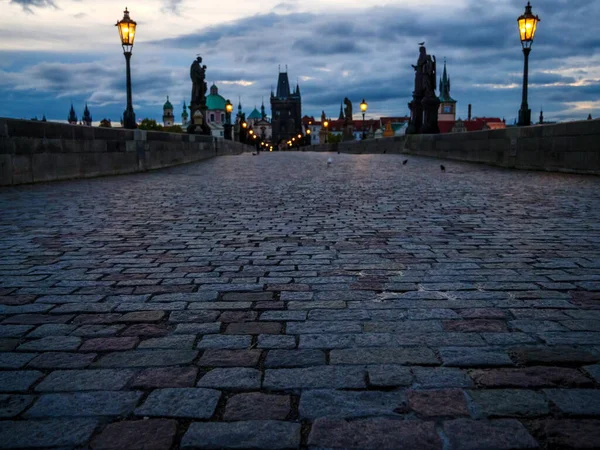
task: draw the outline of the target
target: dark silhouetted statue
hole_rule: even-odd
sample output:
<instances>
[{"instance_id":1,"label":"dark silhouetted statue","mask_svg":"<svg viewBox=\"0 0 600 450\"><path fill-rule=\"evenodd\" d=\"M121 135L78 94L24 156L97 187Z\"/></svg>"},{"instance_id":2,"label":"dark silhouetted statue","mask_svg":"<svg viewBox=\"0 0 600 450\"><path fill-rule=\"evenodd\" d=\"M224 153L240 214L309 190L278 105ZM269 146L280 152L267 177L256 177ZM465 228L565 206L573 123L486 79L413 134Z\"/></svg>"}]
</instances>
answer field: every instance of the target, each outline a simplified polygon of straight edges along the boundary
<instances>
[{"instance_id":1,"label":"dark silhouetted statue","mask_svg":"<svg viewBox=\"0 0 600 450\"><path fill-rule=\"evenodd\" d=\"M344 99L344 122L343 135L342 137L344 141L354 140L353 125L353 114L352 103L346 96Z\"/></svg>"},{"instance_id":2,"label":"dark silhouetted statue","mask_svg":"<svg viewBox=\"0 0 600 450\"><path fill-rule=\"evenodd\" d=\"M407 134L434 134L439 133L438 118L438 113L440 102L435 93L437 86L437 72L435 56L427 54L426 49L423 42L419 49L419 57L416 65L412 65L415 72L415 88L413 92L413 99L409 104L411 115L409 126L407 130Z\"/></svg>"},{"instance_id":3,"label":"dark silhouetted statue","mask_svg":"<svg viewBox=\"0 0 600 450\"><path fill-rule=\"evenodd\" d=\"M211 131L205 120L207 111L206 100L207 84L205 80L207 66L202 64L202 59L199 55L190 67L190 77L192 81L192 95L189 108L190 108L191 123L188 127L188 132L198 134L211 135Z\"/></svg>"}]
</instances>

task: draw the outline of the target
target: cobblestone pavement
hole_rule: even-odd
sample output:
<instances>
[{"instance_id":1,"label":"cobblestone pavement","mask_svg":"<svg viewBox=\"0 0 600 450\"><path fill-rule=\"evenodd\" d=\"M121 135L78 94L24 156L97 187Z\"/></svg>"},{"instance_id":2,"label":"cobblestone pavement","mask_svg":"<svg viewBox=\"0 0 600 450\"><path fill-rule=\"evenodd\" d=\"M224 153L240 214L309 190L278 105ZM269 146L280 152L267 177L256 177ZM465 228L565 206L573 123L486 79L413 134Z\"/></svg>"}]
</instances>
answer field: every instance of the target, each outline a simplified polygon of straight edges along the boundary
<instances>
[{"instance_id":1,"label":"cobblestone pavement","mask_svg":"<svg viewBox=\"0 0 600 450\"><path fill-rule=\"evenodd\" d=\"M335 155L304 153L231 156L146 174L0 189L0 447L157 449L180 448L267 448L456 449L600 448L600 179L591 177L506 170L447 161L445 174L436 160L398 155Z\"/></svg>"}]
</instances>

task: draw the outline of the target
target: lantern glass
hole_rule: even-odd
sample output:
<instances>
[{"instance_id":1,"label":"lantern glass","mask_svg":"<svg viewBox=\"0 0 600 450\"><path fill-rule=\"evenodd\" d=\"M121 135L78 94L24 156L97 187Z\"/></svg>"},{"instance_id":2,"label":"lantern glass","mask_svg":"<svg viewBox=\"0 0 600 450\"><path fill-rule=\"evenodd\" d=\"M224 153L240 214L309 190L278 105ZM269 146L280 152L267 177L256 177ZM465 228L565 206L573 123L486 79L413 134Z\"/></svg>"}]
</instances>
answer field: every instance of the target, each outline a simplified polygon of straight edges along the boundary
<instances>
[{"instance_id":1,"label":"lantern glass","mask_svg":"<svg viewBox=\"0 0 600 450\"><path fill-rule=\"evenodd\" d=\"M226 107L226 112L228 113L232 113L233 109L233 105L231 104L229 100L227 100Z\"/></svg>"},{"instance_id":2,"label":"lantern glass","mask_svg":"<svg viewBox=\"0 0 600 450\"><path fill-rule=\"evenodd\" d=\"M368 107L368 105L364 99L363 99L360 105L360 108L362 112L366 112Z\"/></svg>"},{"instance_id":3,"label":"lantern glass","mask_svg":"<svg viewBox=\"0 0 600 450\"><path fill-rule=\"evenodd\" d=\"M327 128L329 124L328 120L327 122L326 120L323 124L325 128Z\"/></svg>"},{"instance_id":4,"label":"lantern glass","mask_svg":"<svg viewBox=\"0 0 600 450\"><path fill-rule=\"evenodd\" d=\"M530 48L534 40L535 35L537 28L538 22L540 22L540 18L532 13L532 8L529 1L524 14L518 18L519 33L521 42L524 48Z\"/></svg>"},{"instance_id":5,"label":"lantern glass","mask_svg":"<svg viewBox=\"0 0 600 450\"><path fill-rule=\"evenodd\" d=\"M115 24L118 28L121 41L124 50L130 52L134 44L135 35L137 23L130 19L129 12L127 9L124 12L123 19Z\"/></svg>"}]
</instances>

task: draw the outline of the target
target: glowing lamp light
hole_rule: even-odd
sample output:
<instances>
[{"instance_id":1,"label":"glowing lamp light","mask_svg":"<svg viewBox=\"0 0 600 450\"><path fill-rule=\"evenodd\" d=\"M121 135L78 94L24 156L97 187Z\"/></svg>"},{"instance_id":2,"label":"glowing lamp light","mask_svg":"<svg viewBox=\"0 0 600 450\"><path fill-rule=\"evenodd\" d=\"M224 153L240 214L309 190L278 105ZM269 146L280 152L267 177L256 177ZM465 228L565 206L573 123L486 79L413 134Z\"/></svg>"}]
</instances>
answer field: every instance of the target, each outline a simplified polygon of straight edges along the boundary
<instances>
[{"instance_id":1,"label":"glowing lamp light","mask_svg":"<svg viewBox=\"0 0 600 450\"><path fill-rule=\"evenodd\" d=\"M243 121L242 126L244 129L247 128L247 124L248 123L244 122Z\"/></svg>"},{"instance_id":2,"label":"glowing lamp light","mask_svg":"<svg viewBox=\"0 0 600 450\"><path fill-rule=\"evenodd\" d=\"M250 129L249 132L250 135L253 135L254 133L252 129Z\"/></svg>"},{"instance_id":3,"label":"glowing lamp light","mask_svg":"<svg viewBox=\"0 0 600 450\"><path fill-rule=\"evenodd\" d=\"M116 27L117 25L122 45L125 52L131 52L132 48L134 44L135 34L137 23L130 19L129 12L126 7L124 15L122 20L117 22Z\"/></svg>"},{"instance_id":4,"label":"glowing lamp light","mask_svg":"<svg viewBox=\"0 0 600 450\"><path fill-rule=\"evenodd\" d=\"M298 136L298 138L299 140L302 136L300 133Z\"/></svg>"},{"instance_id":5,"label":"glowing lamp light","mask_svg":"<svg viewBox=\"0 0 600 450\"><path fill-rule=\"evenodd\" d=\"M368 105L364 98L363 99L360 105L361 112L362 111L364 113L367 111Z\"/></svg>"},{"instance_id":6,"label":"glowing lamp light","mask_svg":"<svg viewBox=\"0 0 600 450\"><path fill-rule=\"evenodd\" d=\"M306 134L310 135L311 133L310 129L307 129L306 132Z\"/></svg>"},{"instance_id":7,"label":"glowing lamp light","mask_svg":"<svg viewBox=\"0 0 600 450\"><path fill-rule=\"evenodd\" d=\"M233 106L230 101L229 98L226 103L226 112L230 114L231 114L233 110Z\"/></svg>"},{"instance_id":8,"label":"glowing lamp light","mask_svg":"<svg viewBox=\"0 0 600 450\"><path fill-rule=\"evenodd\" d=\"M329 123L328 121L324 121L323 125L326 129L328 127Z\"/></svg>"},{"instance_id":9,"label":"glowing lamp light","mask_svg":"<svg viewBox=\"0 0 600 450\"><path fill-rule=\"evenodd\" d=\"M540 20L539 16L532 14L532 8L532 7L529 1L525 9L525 13L518 18L518 22L520 38L523 48L531 48L534 39L538 23L542 20Z\"/></svg>"}]
</instances>

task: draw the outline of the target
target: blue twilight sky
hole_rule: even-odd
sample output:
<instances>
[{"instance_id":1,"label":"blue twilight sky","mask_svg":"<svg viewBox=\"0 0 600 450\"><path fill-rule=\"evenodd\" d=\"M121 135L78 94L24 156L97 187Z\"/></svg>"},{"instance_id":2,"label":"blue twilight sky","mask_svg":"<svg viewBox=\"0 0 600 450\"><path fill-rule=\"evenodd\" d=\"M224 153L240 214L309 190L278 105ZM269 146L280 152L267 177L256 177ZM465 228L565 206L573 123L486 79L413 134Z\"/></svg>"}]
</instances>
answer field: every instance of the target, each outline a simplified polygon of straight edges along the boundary
<instances>
[{"instance_id":1,"label":"blue twilight sky","mask_svg":"<svg viewBox=\"0 0 600 450\"><path fill-rule=\"evenodd\" d=\"M468 104L473 103L473 115L504 117L512 123L520 107L523 60L515 19L523 13L526 0L301 0L229 0L223 3L189 0L0 0L0 116L28 118L45 114L49 120L65 120L72 100L80 117L86 101L96 122L105 117L118 121L125 104L125 64L115 25L126 5L139 25L132 60L134 106L137 116L160 119L167 94L180 116L183 101L189 101L191 90L189 67L197 54L203 55L209 85L215 81L222 95L237 104L239 96L247 113L264 100L270 116L269 93L277 80L278 66L287 67L292 85L299 81L303 99L303 114L338 116L340 102L346 95L357 105L363 97L369 102L368 117L407 114L413 80L412 66L418 57L418 43L425 40L428 52L436 55L440 74L446 57L453 95L457 102L458 116L466 117ZM599 0L533 0L533 9L541 18L530 61L530 106L536 119L542 106L546 120L574 120L600 116L600 37L596 31L600 10Z\"/></svg>"}]
</instances>

